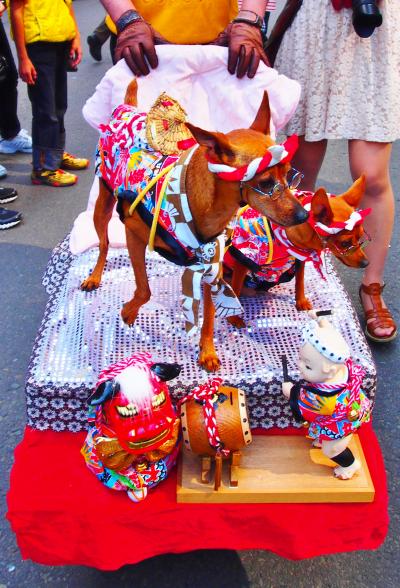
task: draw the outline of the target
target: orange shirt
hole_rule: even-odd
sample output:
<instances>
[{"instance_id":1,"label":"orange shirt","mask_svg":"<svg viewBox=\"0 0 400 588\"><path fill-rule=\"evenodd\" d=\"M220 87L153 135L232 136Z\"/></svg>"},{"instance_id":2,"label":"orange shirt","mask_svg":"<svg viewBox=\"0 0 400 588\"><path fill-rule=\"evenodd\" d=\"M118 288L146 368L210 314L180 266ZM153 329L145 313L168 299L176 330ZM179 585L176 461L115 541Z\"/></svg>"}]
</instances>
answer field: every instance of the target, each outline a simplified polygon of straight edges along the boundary
<instances>
[{"instance_id":1,"label":"orange shirt","mask_svg":"<svg viewBox=\"0 0 400 588\"><path fill-rule=\"evenodd\" d=\"M166 38L170 42L176 44L203 44L214 40L219 34L238 13L238 5L237 0L134 0L135 7L145 21L152 25L156 31ZM114 33L111 20L108 16L107 24Z\"/></svg>"}]
</instances>

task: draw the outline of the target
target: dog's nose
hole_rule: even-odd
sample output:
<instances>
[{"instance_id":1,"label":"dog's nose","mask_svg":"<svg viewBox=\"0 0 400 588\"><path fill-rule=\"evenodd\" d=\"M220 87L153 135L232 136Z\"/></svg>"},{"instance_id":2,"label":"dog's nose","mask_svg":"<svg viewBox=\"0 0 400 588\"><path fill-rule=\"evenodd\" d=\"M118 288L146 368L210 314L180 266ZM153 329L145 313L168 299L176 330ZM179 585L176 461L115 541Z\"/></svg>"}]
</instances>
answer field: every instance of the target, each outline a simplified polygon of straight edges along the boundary
<instances>
[{"instance_id":1,"label":"dog's nose","mask_svg":"<svg viewBox=\"0 0 400 588\"><path fill-rule=\"evenodd\" d=\"M364 268L368 266L369 265L369 261L366 257L362 259L361 258L359 265L360 268Z\"/></svg>"},{"instance_id":2,"label":"dog's nose","mask_svg":"<svg viewBox=\"0 0 400 588\"><path fill-rule=\"evenodd\" d=\"M296 220L296 224L300 224L304 222L308 219L309 215L308 211L301 207L297 212L295 216Z\"/></svg>"}]
</instances>

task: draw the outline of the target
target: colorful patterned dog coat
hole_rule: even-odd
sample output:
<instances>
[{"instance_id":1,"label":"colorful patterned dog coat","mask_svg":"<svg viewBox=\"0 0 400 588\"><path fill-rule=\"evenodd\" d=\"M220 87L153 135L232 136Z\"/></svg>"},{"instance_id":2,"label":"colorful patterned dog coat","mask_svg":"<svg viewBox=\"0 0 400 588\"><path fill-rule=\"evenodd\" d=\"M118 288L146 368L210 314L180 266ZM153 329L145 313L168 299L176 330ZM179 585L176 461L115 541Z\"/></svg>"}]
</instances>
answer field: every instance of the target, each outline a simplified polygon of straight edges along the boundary
<instances>
[{"instance_id":1,"label":"colorful patterned dog coat","mask_svg":"<svg viewBox=\"0 0 400 588\"><path fill-rule=\"evenodd\" d=\"M284 228L270 221L255 210L248 206L243 208L238 212L232 236L232 243L228 253L248 268L252 272L251 281L255 282L260 288L267 289L279 283L290 280L294 276L296 258L300 261L311 261L319 272L322 278L324 278L322 271L322 258L318 252L304 249L294 246L289 239ZM302 205L306 207L311 200L313 193L294 191L295 196L301 200ZM224 261L229 268L231 264L228 255Z\"/></svg>"},{"instance_id":2,"label":"colorful patterned dog coat","mask_svg":"<svg viewBox=\"0 0 400 588\"><path fill-rule=\"evenodd\" d=\"M170 164L175 162L175 166L170 174L162 203L156 232L173 251L173 256L161 248L156 250L163 256L177 264L186 266L182 279L182 306L186 321L186 329L189 334L194 334L197 330L202 281L210 284L212 296L217 316L225 317L242 314L243 310L232 289L222 278L222 263L225 247L225 234L217 236L208 242L201 242L197 236L186 192L186 171L191 158L198 145L177 155L165 156L153 150L146 140L146 114L138 112L136 108L128 105L121 105L115 109L109 124L101 127L102 134L99 141L96 163L96 172L106 183L118 199L117 209L122 217L122 198L132 203L153 177ZM146 194L144 199L136 208L143 221L150 226L161 190L164 177Z\"/></svg>"}]
</instances>

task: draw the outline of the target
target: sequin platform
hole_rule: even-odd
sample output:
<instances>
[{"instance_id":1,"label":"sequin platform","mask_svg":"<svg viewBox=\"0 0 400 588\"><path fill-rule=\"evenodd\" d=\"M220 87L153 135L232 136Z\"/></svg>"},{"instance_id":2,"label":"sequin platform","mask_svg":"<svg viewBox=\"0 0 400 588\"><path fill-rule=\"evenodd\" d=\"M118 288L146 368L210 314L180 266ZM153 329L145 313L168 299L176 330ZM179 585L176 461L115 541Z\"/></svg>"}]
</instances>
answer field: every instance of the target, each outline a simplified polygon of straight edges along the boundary
<instances>
[{"instance_id":1,"label":"sequin platform","mask_svg":"<svg viewBox=\"0 0 400 588\"><path fill-rule=\"evenodd\" d=\"M179 378L168 383L172 398L176 400L211 376L197 365L198 340L190 340L184 330L184 318L179 304L181 268L169 263L154 253L147 256L147 267L152 298L140 311L133 327L125 326L120 316L121 305L131 298L134 288L133 273L126 249L110 249L102 284L98 290L90 293L81 291L80 285L94 267L98 252L97 247L77 256L71 256L66 238L53 252L43 279L49 298L33 350L26 383L28 425L37 429L75 432L86 429L86 401L101 369L139 350L151 352L155 360L177 362L183 367ZM307 319L306 313L297 311L294 304L294 281L275 287L270 293L243 299L247 329L236 330L223 319L216 319L215 332L216 347L222 366L218 373L227 385L237 386L246 391L252 427L264 428L296 426L287 403L281 392L282 371L281 354L287 354L290 375L294 380L298 377L297 362L301 328ZM306 268L306 292L316 309L333 309L332 323L340 330L350 346L353 359L366 369L363 387L370 399L375 398L376 372L369 348L363 335L350 300L328 256L326 257L327 280L323 282L310 263Z\"/></svg>"}]
</instances>

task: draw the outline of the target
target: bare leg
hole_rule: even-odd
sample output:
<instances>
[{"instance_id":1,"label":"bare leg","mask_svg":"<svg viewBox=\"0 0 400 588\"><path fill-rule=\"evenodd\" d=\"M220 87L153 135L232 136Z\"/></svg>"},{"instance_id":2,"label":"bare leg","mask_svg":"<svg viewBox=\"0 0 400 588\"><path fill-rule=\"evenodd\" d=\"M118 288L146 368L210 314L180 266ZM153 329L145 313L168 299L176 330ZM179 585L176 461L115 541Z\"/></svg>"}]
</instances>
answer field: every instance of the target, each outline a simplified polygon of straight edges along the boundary
<instances>
[{"instance_id":1,"label":"bare leg","mask_svg":"<svg viewBox=\"0 0 400 588\"><path fill-rule=\"evenodd\" d=\"M386 258L392 234L394 215L394 197L389 174L389 167L392 145L388 143L375 143L357 140L351 140L349 144L350 167L353 180L362 174L366 175L366 189L362 204L363 208L371 208L372 212L365 218L364 225L373 242L365 249L369 264L364 272L362 283L366 285L373 283L383 284L383 277ZM387 337L394 333L393 327L385 328L376 327L373 332L379 337ZM369 294L361 293L364 310L368 311L373 307ZM382 299L383 307L387 307Z\"/></svg>"},{"instance_id":2,"label":"bare leg","mask_svg":"<svg viewBox=\"0 0 400 588\"><path fill-rule=\"evenodd\" d=\"M123 305L121 315L124 322L129 325L133 324L136 319L138 313L141 306L147 302L151 296L146 269L145 257L146 243L142 240L131 230L126 225L126 237L128 250L135 277L136 284L136 288L132 299Z\"/></svg>"},{"instance_id":3,"label":"bare leg","mask_svg":"<svg viewBox=\"0 0 400 588\"><path fill-rule=\"evenodd\" d=\"M300 185L300 189L314 192L317 178L326 152L327 144L326 140L311 142L305 141L304 136L299 136L299 147L292 161L293 167L305 175Z\"/></svg>"},{"instance_id":4,"label":"bare leg","mask_svg":"<svg viewBox=\"0 0 400 588\"><path fill-rule=\"evenodd\" d=\"M102 275L106 262L109 244L108 235L108 225L111 218L115 202L112 192L109 191L102 181L99 182L99 194L95 204L94 217L94 224L99 240L99 255L95 266L89 277L82 282L81 287L82 290L90 291L99 287L101 282Z\"/></svg>"},{"instance_id":5,"label":"bare leg","mask_svg":"<svg viewBox=\"0 0 400 588\"><path fill-rule=\"evenodd\" d=\"M335 477L343 480L350 479L361 467L360 463L347 448L353 435L350 435L335 441L322 441L322 451L327 457L336 461L335 458L342 454L346 449L350 455L354 462L349 465L339 465L333 469Z\"/></svg>"},{"instance_id":6,"label":"bare leg","mask_svg":"<svg viewBox=\"0 0 400 588\"><path fill-rule=\"evenodd\" d=\"M200 345L199 364L207 370L207 371L214 372L218 370L220 366L220 362L215 349L213 335L214 337L214 326L215 310L211 295L211 288L209 284L204 284L203 291L204 317L201 332Z\"/></svg>"}]
</instances>

